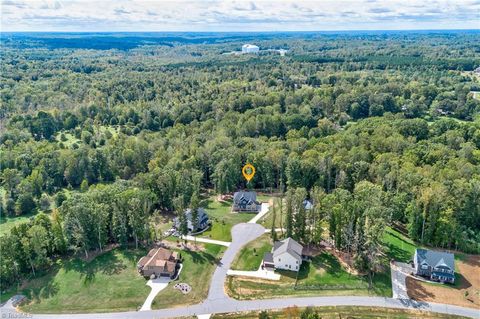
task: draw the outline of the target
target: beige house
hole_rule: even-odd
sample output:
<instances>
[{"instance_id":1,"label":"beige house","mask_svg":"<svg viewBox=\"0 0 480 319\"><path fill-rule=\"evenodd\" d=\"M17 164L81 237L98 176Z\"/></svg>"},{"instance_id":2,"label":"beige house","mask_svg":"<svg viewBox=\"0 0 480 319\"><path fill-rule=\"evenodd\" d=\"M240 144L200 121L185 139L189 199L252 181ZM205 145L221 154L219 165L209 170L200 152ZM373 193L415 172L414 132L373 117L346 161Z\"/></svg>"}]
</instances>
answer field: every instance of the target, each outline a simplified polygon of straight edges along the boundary
<instances>
[{"instance_id":1,"label":"beige house","mask_svg":"<svg viewBox=\"0 0 480 319\"><path fill-rule=\"evenodd\" d=\"M141 274L145 277L151 277L152 275L156 277L162 276L163 277L174 277L180 261L180 257L177 252L173 252L165 248L157 248L151 249L147 255L141 258L137 264L137 268L140 274Z\"/></svg>"}]
</instances>

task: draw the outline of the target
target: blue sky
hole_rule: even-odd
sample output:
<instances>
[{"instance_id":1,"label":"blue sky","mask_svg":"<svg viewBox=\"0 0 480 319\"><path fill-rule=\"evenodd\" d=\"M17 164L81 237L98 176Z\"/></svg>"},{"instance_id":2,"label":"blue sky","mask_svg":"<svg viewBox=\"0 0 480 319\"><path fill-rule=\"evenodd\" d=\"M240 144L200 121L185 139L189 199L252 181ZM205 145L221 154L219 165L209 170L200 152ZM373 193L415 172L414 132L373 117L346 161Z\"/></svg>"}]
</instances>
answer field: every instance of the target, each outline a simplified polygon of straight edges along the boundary
<instances>
[{"instance_id":1,"label":"blue sky","mask_svg":"<svg viewBox=\"0 0 480 319\"><path fill-rule=\"evenodd\" d=\"M1 0L1 31L184 31L311 31L334 30L393 30L416 29L480 29L480 0L356 0L280 1L200 0L196 1L180 0L176 1L98 0L36 0L32 1L12 0Z\"/></svg>"}]
</instances>

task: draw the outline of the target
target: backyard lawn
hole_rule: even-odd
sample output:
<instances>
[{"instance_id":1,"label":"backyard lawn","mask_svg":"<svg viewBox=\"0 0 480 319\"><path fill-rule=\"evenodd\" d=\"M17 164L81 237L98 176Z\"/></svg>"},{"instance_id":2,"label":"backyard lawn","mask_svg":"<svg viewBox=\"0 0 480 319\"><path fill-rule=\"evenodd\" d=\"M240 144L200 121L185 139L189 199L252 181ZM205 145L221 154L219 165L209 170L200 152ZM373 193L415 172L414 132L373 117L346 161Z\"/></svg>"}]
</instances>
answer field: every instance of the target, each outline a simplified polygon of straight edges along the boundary
<instances>
[{"instance_id":1,"label":"backyard lawn","mask_svg":"<svg viewBox=\"0 0 480 319\"><path fill-rule=\"evenodd\" d=\"M98 312L135 310L141 306L150 292L150 288L146 285L146 280L137 273L136 264L139 258L145 254L145 250L131 250L115 249L99 256L88 262L76 258L59 262L45 275L28 281L19 287L18 292L26 295L31 302L21 307L23 311L34 313L65 313ZM9 295L15 291L8 291Z\"/></svg>"},{"instance_id":2,"label":"backyard lawn","mask_svg":"<svg viewBox=\"0 0 480 319\"><path fill-rule=\"evenodd\" d=\"M255 214L247 213L231 213L232 201L223 201L221 202L217 200L216 196L212 196L202 202L202 205L206 210L212 223L212 228L198 236L224 241L231 241L231 228L236 224L244 222L247 222L255 216Z\"/></svg>"},{"instance_id":3,"label":"backyard lawn","mask_svg":"<svg viewBox=\"0 0 480 319\"><path fill-rule=\"evenodd\" d=\"M265 252L270 252L272 248L272 243L270 239L270 234L265 234L255 240L249 243L245 246L242 249L237 255L232 263L231 268L237 270L254 271L258 269L262 261Z\"/></svg>"},{"instance_id":4,"label":"backyard lawn","mask_svg":"<svg viewBox=\"0 0 480 319\"><path fill-rule=\"evenodd\" d=\"M393 259L397 261L407 262L413 259L414 253L416 248L419 247L412 240L396 230L389 227L387 227L384 236L384 242L385 252L389 259Z\"/></svg>"},{"instance_id":5,"label":"backyard lawn","mask_svg":"<svg viewBox=\"0 0 480 319\"><path fill-rule=\"evenodd\" d=\"M180 250L183 260L183 267L178 280L170 283L167 288L160 292L155 298L152 304L152 309L160 309L175 306L199 303L207 297L211 277L217 265L217 261L220 260L221 255L225 249L223 246L208 244L203 245L199 243L196 245L205 247L203 251L188 251ZM192 291L186 295L173 287L176 283L187 283L192 287Z\"/></svg>"}]
</instances>

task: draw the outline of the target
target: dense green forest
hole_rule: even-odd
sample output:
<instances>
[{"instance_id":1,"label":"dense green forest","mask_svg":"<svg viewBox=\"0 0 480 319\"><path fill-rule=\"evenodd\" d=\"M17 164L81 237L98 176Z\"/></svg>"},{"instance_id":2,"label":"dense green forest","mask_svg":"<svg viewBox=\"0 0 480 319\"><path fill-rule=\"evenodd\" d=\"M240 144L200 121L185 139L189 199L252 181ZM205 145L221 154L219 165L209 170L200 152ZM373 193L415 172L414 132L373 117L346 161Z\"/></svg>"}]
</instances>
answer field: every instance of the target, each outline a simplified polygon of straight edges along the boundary
<instances>
[{"instance_id":1,"label":"dense green forest","mask_svg":"<svg viewBox=\"0 0 480 319\"><path fill-rule=\"evenodd\" d=\"M108 37L70 38L61 35L45 37L6 35L2 41L0 163L2 217L33 216L29 222L18 224L0 239L0 280L3 288L49 267L56 258L76 252L87 254L110 243L137 245L157 239L152 215L170 216L196 204L207 189L223 194L247 187L285 193L287 233L304 243L315 244L327 233L337 248L356 255L358 267L370 269L385 224L406 228L412 238L426 245L480 254L480 103L468 92L480 90L479 78L472 71L480 65L479 32L425 33L394 32L385 34L289 34L279 37L261 37L257 44L263 49L288 49L286 56L268 50L256 55L225 54L242 46L242 38L220 36L203 41L172 38L129 40L125 47L109 46ZM247 161L255 165L257 174L247 186L240 171ZM316 208L307 213L300 204L308 196Z\"/></svg>"}]
</instances>

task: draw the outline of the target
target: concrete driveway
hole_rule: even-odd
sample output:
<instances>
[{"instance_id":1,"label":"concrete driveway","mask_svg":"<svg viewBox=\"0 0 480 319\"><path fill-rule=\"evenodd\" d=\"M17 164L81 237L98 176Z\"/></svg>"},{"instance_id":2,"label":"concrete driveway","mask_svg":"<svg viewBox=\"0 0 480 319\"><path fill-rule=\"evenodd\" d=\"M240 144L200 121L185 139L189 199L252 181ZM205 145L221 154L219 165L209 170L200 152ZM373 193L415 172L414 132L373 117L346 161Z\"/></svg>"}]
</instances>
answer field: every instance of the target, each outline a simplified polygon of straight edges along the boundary
<instances>
[{"instance_id":1,"label":"concrete driveway","mask_svg":"<svg viewBox=\"0 0 480 319\"><path fill-rule=\"evenodd\" d=\"M397 262L391 262L391 272L392 288L393 298L400 299L409 299L406 286L406 278L412 270L411 266L405 263Z\"/></svg>"},{"instance_id":2,"label":"concrete driveway","mask_svg":"<svg viewBox=\"0 0 480 319\"><path fill-rule=\"evenodd\" d=\"M255 215L248 223L258 223L256 222L266 214L268 213L269 209L269 203L262 203L260 212Z\"/></svg>"},{"instance_id":3,"label":"concrete driveway","mask_svg":"<svg viewBox=\"0 0 480 319\"><path fill-rule=\"evenodd\" d=\"M151 310L151 305L156 295L161 291L167 287L169 282L171 281L170 278L164 277L159 277L161 278L151 279L145 284L151 287L151 291L147 297L145 301L140 310L141 311Z\"/></svg>"},{"instance_id":4,"label":"concrete driveway","mask_svg":"<svg viewBox=\"0 0 480 319\"><path fill-rule=\"evenodd\" d=\"M207 299L209 301L229 300L230 299L226 294L224 290L224 283L227 276L227 272L230 268L230 266L236 255L245 244L259 237L265 233L265 228L258 224L244 223L236 224L232 229L232 242L225 252L212 277L211 283Z\"/></svg>"}]
</instances>

